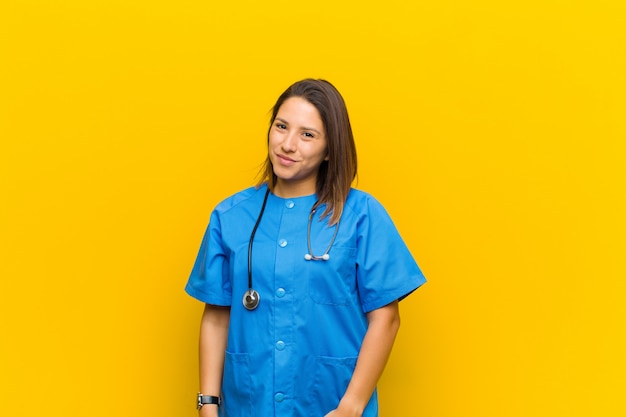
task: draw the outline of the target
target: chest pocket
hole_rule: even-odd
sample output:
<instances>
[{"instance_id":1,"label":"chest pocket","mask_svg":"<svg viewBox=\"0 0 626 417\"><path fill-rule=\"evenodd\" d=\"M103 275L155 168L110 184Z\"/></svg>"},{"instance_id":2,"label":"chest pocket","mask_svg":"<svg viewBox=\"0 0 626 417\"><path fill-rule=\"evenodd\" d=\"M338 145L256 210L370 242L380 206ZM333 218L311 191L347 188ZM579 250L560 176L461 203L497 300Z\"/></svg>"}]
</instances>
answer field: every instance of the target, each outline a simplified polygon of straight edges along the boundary
<instances>
[{"instance_id":1,"label":"chest pocket","mask_svg":"<svg viewBox=\"0 0 626 417\"><path fill-rule=\"evenodd\" d=\"M350 300L356 297L356 249L347 247L333 247L330 252L330 259L327 261L306 261L304 266L308 275L307 277L308 285L308 293L311 299L316 303L330 305L346 305L350 304Z\"/></svg>"}]
</instances>

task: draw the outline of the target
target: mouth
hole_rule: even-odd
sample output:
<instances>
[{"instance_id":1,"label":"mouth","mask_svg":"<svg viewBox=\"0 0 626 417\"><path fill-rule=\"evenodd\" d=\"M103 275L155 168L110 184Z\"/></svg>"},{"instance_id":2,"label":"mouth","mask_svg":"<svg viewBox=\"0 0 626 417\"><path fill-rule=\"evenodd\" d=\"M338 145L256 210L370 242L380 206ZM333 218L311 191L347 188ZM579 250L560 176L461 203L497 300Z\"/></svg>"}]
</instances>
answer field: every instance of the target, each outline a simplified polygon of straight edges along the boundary
<instances>
[{"instance_id":1,"label":"mouth","mask_svg":"<svg viewBox=\"0 0 626 417\"><path fill-rule=\"evenodd\" d=\"M291 158L281 154L276 154L276 156L279 162L285 165L291 165L297 162L297 161Z\"/></svg>"}]
</instances>

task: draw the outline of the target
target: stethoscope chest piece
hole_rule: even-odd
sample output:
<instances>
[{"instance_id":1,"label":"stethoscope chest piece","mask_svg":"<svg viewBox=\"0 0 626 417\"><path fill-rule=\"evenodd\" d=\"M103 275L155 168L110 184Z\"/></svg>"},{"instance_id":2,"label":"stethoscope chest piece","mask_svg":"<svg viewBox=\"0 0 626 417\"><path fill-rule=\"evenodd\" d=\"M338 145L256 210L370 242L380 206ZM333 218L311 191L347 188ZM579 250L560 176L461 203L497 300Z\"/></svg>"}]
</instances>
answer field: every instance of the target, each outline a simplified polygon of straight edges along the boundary
<instances>
[{"instance_id":1,"label":"stethoscope chest piece","mask_svg":"<svg viewBox=\"0 0 626 417\"><path fill-rule=\"evenodd\" d=\"M260 297L259 293L255 290L251 288L249 288L244 294L242 300L242 302L244 306L247 310L252 310L256 309L259 304L260 298Z\"/></svg>"}]
</instances>

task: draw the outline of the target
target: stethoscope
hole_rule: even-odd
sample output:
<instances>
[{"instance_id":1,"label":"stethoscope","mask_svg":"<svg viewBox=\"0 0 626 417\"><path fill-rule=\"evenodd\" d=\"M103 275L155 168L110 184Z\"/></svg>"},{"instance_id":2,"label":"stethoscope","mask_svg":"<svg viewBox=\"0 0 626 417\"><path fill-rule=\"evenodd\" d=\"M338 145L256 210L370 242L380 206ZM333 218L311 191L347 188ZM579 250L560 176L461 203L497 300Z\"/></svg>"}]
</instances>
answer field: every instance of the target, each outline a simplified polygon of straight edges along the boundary
<instances>
[{"instance_id":1,"label":"stethoscope","mask_svg":"<svg viewBox=\"0 0 626 417\"><path fill-rule=\"evenodd\" d=\"M255 235L258 227L263 216L270 191L268 188L265 194L261 209L252 231L249 242L248 249L248 287L243 296L242 300L244 307L248 310L253 310L258 307L260 300L260 295L252 286L252 248ZM330 243L323 254L319 256L314 255L311 246L311 226L313 217L316 211L316 204L314 204L314 208L310 211L307 228L307 245L308 253L304 254L304 259L308 261L328 261L330 257L329 253L336 238L339 226L339 222L335 225L335 229Z\"/></svg>"}]
</instances>

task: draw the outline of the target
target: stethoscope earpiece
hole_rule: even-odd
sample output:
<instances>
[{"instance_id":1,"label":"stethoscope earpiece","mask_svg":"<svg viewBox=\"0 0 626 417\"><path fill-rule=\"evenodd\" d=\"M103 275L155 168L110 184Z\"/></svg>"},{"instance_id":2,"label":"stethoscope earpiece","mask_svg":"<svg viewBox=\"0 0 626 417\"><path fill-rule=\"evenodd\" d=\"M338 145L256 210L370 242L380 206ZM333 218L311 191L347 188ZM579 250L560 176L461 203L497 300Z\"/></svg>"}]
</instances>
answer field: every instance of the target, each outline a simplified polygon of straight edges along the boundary
<instances>
[{"instance_id":1,"label":"stethoscope earpiece","mask_svg":"<svg viewBox=\"0 0 626 417\"><path fill-rule=\"evenodd\" d=\"M323 260L324 261L328 261L330 258L329 252L334 244L338 232L339 222L335 226L335 230L331 240L323 255L319 256L314 255L312 250L311 243L311 230L312 218L316 211L315 208L310 211L307 228L307 245L308 253L304 254L304 259L308 261L312 260L317 261Z\"/></svg>"},{"instance_id":2,"label":"stethoscope earpiece","mask_svg":"<svg viewBox=\"0 0 626 417\"><path fill-rule=\"evenodd\" d=\"M330 255L327 253L323 254L322 256L318 256L312 255L309 253L308 253L304 255L304 259L308 261L313 260L317 261L324 260L322 261L327 261L330 259Z\"/></svg>"}]
</instances>

